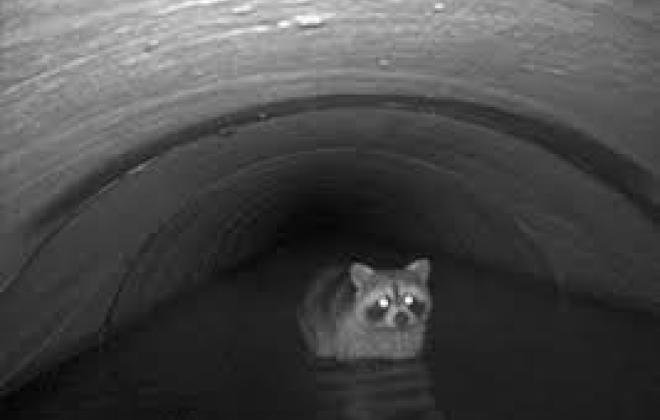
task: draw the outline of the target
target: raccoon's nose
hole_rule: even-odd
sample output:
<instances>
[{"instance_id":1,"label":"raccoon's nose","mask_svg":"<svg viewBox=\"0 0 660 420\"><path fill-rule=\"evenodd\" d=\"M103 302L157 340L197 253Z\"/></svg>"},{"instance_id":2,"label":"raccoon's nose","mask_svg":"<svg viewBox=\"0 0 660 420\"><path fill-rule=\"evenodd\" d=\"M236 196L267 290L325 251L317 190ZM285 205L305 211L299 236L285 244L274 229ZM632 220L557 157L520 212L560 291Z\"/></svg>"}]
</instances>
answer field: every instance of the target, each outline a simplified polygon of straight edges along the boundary
<instances>
[{"instance_id":1,"label":"raccoon's nose","mask_svg":"<svg viewBox=\"0 0 660 420\"><path fill-rule=\"evenodd\" d=\"M405 326L408 323L409 319L408 315L404 312L398 312L395 314L394 321L396 326L401 327Z\"/></svg>"}]
</instances>

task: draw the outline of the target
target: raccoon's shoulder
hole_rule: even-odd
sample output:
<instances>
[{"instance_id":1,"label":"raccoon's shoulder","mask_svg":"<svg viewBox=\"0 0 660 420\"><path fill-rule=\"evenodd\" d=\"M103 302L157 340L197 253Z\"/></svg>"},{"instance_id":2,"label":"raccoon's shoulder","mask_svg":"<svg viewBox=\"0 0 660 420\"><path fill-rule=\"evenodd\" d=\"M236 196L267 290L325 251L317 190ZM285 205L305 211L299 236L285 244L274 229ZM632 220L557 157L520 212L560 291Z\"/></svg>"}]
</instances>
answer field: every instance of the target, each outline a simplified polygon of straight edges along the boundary
<instances>
[{"instance_id":1,"label":"raccoon's shoulder","mask_svg":"<svg viewBox=\"0 0 660 420\"><path fill-rule=\"evenodd\" d=\"M354 304L355 289L350 280L347 267L337 265L323 268L319 270L311 281L307 297L307 301L308 305L315 307L317 311L326 316L333 317L345 311Z\"/></svg>"}]
</instances>

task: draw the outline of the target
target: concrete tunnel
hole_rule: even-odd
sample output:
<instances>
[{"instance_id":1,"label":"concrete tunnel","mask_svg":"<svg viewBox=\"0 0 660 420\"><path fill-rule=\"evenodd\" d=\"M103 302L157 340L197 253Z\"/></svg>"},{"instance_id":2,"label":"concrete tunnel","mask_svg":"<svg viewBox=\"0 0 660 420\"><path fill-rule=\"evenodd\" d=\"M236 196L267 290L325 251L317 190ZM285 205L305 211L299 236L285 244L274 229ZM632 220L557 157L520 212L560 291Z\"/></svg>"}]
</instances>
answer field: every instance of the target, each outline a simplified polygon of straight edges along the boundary
<instances>
[{"instance_id":1,"label":"concrete tunnel","mask_svg":"<svg viewBox=\"0 0 660 420\"><path fill-rule=\"evenodd\" d=\"M10 0L3 4L1 131L2 240L0 250L0 395L10 395L43 373L96 345L103 333L119 334L179 296L255 264L282 244L344 231L405 253L450 257L519 279L533 288L552 290L600 303L609 311L646 314L656 332L660 297L660 7L650 2L518 0L433 1L167 1L59 2Z\"/></svg>"}]
</instances>

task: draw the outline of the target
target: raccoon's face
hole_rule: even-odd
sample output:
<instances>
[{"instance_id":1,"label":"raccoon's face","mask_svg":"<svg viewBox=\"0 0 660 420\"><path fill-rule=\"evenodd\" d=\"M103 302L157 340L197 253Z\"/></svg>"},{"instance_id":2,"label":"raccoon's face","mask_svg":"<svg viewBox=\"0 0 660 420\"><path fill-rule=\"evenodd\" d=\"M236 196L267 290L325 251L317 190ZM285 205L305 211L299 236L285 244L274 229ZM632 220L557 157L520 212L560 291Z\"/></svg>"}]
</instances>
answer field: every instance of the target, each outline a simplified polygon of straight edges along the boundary
<instances>
[{"instance_id":1,"label":"raccoon's face","mask_svg":"<svg viewBox=\"0 0 660 420\"><path fill-rule=\"evenodd\" d=\"M354 264L351 269L351 277L357 288L355 311L359 322L368 328L404 330L423 325L428 319L431 308L431 299L428 287L429 264L427 260L417 260L402 270L374 270L362 264Z\"/></svg>"}]
</instances>

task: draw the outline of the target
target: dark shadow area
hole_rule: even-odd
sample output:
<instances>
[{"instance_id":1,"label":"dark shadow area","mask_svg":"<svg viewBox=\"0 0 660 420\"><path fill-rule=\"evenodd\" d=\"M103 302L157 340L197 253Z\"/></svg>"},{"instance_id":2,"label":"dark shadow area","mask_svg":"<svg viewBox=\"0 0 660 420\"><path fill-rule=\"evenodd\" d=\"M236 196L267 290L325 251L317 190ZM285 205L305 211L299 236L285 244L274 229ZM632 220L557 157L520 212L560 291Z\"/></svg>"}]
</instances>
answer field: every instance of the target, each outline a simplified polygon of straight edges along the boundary
<instances>
[{"instance_id":1,"label":"dark shadow area","mask_svg":"<svg viewBox=\"0 0 660 420\"><path fill-rule=\"evenodd\" d=\"M427 250L407 246L402 252L398 243L338 233L337 218L314 219L290 241L280 242L274 249L235 271L215 273L216 279L176 298L100 347L88 351L44 374L8 398L2 419L209 419L334 418L357 419L386 418L463 419L657 419L660 415L660 324L649 315L610 311L591 302L556 295L553 290L506 273L474 267L434 253L432 283L435 308L427 350L420 363L349 371L344 367L315 366L303 350L295 320L295 308L313 271L322 265L359 258L380 265L397 264ZM328 397L338 399L329 412Z\"/></svg>"}]
</instances>

